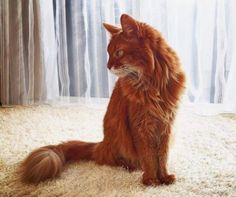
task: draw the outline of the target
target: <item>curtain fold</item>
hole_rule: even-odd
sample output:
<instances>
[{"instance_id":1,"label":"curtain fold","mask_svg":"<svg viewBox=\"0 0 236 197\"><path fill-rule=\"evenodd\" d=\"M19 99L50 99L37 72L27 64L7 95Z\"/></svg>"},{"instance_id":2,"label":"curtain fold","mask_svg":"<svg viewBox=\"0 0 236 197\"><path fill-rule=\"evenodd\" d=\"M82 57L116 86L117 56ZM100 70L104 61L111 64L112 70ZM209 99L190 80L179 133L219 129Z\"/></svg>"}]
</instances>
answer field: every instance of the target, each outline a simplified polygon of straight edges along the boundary
<instances>
[{"instance_id":1,"label":"curtain fold","mask_svg":"<svg viewBox=\"0 0 236 197\"><path fill-rule=\"evenodd\" d=\"M1 51L0 55L0 64L1 104L30 104L44 101L53 95L48 94L48 89L53 90L58 88L53 84L47 85L47 83L51 77L53 70L49 70L48 65L52 64L53 56L49 55L48 51L50 47L46 45L50 39L50 33L53 35L51 32L45 32L45 29L48 23L46 17L54 12L50 5L50 1L45 0L39 1L24 0L24 1L4 0L0 2L0 14L1 18L0 33L0 47ZM49 12L45 12L46 6ZM54 48L50 51L55 51L55 46ZM54 90L54 95L58 94Z\"/></svg>"},{"instance_id":2,"label":"curtain fold","mask_svg":"<svg viewBox=\"0 0 236 197\"><path fill-rule=\"evenodd\" d=\"M106 70L107 55L106 48L110 36L103 29L102 22L119 25L119 18L122 13L127 13L157 28L162 33L169 43L178 53L188 77L188 85L186 95L189 101L196 103L222 103L223 108L236 111L236 96L234 84L236 83L236 41L235 37L236 31L235 21L236 17L236 2L232 0L225 1L221 0L215 0L203 2L196 0L172 0L148 0L144 1L138 0L121 1L117 0L100 0L96 1L76 0L44 0L36 1L26 0L22 1L4 0L0 2L0 14L1 18L0 33L0 101L4 104L28 104L53 100L62 96L85 97L110 97L116 78Z\"/></svg>"},{"instance_id":3,"label":"curtain fold","mask_svg":"<svg viewBox=\"0 0 236 197\"><path fill-rule=\"evenodd\" d=\"M236 111L236 59L236 36L235 38L236 32L236 22L235 24L236 16L236 11L235 13L236 5L236 1L231 0L225 2L225 10L226 8L225 17L226 28L227 42L227 46L224 66L225 70L224 74L226 79L225 90L223 100L223 104L225 109L229 111Z\"/></svg>"}]
</instances>

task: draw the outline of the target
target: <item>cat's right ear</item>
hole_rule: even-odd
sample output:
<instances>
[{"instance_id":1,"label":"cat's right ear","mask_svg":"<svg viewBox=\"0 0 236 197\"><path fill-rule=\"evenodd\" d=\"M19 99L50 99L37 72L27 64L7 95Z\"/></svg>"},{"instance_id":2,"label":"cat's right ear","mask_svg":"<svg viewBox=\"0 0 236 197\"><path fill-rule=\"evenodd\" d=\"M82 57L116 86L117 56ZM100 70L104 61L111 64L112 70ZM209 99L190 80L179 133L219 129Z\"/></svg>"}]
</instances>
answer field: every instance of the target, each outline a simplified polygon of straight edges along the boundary
<instances>
[{"instance_id":1,"label":"cat's right ear","mask_svg":"<svg viewBox=\"0 0 236 197\"><path fill-rule=\"evenodd\" d=\"M121 31L121 28L115 26L105 23L103 23L103 25L108 32L112 35Z\"/></svg>"},{"instance_id":2,"label":"cat's right ear","mask_svg":"<svg viewBox=\"0 0 236 197\"><path fill-rule=\"evenodd\" d=\"M128 36L135 34L138 35L138 29L139 31L138 25L135 19L126 14L122 14L120 20L121 20L121 24L123 32Z\"/></svg>"}]
</instances>

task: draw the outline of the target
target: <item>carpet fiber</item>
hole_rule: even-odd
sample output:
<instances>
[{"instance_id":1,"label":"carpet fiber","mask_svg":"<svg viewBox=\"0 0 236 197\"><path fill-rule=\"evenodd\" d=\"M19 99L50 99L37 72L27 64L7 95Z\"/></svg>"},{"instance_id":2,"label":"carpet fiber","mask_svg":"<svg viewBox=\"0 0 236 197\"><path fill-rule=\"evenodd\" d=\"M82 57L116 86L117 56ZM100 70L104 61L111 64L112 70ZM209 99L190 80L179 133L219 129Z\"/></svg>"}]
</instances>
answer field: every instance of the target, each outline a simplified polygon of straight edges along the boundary
<instances>
[{"instance_id":1,"label":"carpet fiber","mask_svg":"<svg viewBox=\"0 0 236 197\"><path fill-rule=\"evenodd\" d=\"M146 187L141 184L141 180L142 172L138 171L130 173L121 168L117 168L105 166L99 166L91 162L84 162L72 163L66 166L64 171L60 177L54 180L41 183L37 185L25 185L18 181L16 170L19 163L29 152L38 147L50 144L56 144L64 141L78 139L88 141L100 141L102 138L102 122L105 111L105 107L67 106L53 106L25 107L0 108L0 196L80 196L145 196L172 197L179 196L183 197L196 196L236 196L236 115L229 114L210 116L201 116L196 114L188 107L182 107L178 115L174 129L175 133L175 139L172 148L169 163L169 170L177 175L177 182L170 186Z\"/></svg>"}]
</instances>

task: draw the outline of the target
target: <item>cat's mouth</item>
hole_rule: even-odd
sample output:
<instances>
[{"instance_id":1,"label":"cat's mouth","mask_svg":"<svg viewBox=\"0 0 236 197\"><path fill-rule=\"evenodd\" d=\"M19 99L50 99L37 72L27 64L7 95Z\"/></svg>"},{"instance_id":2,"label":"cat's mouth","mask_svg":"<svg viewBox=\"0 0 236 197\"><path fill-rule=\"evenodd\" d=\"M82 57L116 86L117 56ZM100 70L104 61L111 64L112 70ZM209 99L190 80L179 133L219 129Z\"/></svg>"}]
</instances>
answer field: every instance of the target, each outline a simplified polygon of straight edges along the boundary
<instances>
[{"instance_id":1,"label":"cat's mouth","mask_svg":"<svg viewBox=\"0 0 236 197\"><path fill-rule=\"evenodd\" d=\"M128 74L123 70L125 69L120 68L122 69L115 69L113 66L110 70L111 73L119 77L124 77Z\"/></svg>"},{"instance_id":2,"label":"cat's mouth","mask_svg":"<svg viewBox=\"0 0 236 197\"><path fill-rule=\"evenodd\" d=\"M125 66L122 67L117 69L113 67L110 69L111 73L112 73L117 76L120 77L130 76L130 77L134 78L138 78L139 76L138 72L133 69L130 67L125 65Z\"/></svg>"}]
</instances>

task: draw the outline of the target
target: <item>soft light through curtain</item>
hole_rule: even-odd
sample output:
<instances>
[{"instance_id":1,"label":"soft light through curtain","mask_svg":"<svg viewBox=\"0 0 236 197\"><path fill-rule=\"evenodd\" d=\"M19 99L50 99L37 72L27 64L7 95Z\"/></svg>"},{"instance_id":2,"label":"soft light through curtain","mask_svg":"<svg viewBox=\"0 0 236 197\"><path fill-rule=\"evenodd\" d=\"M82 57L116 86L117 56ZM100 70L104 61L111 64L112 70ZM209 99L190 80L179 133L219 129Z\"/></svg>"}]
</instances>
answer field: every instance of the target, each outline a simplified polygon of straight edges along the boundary
<instances>
[{"instance_id":1,"label":"soft light through curtain","mask_svg":"<svg viewBox=\"0 0 236 197\"><path fill-rule=\"evenodd\" d=\"M129 0L125 1L113 0L87 1L67 0L15 1L4 0L0 2L1 8L0 42L1 50L0 96L2 104L13 104L42 102L48 100L53 100L61 96L90 97L109 97L116 79L106 68L107 55L106 48L109 38L103 29L102 22L119 24L119 18L122 13L127 13L159 29L173 48L177 51L188 76L188 87L186 95L189 101L197 103L223 103L226 108L236 111L236 93L234 85L236 81L235 77L236 73L236 27L236 2L232 0L225 1L221 0L202 1L198 0L148 0L144 1L138 0Z\"/></svg>"},{"instance_id":2,"label":"soft light through curtain","mask_svg":"<svg viewBox=\"0 0 236 197\"><path fill-rule=\"evenodd\" d=\"M59 96L58 79L58 73L56 57L57 53L56 47L55 36L53 10L52 2L46 0L34 1L29 0L21 1L9 0L0 1L0 81L0 100L3 105L14 104L30 104L44 101L48 99L52 99Z\"/></svg>"}]
</instances>

